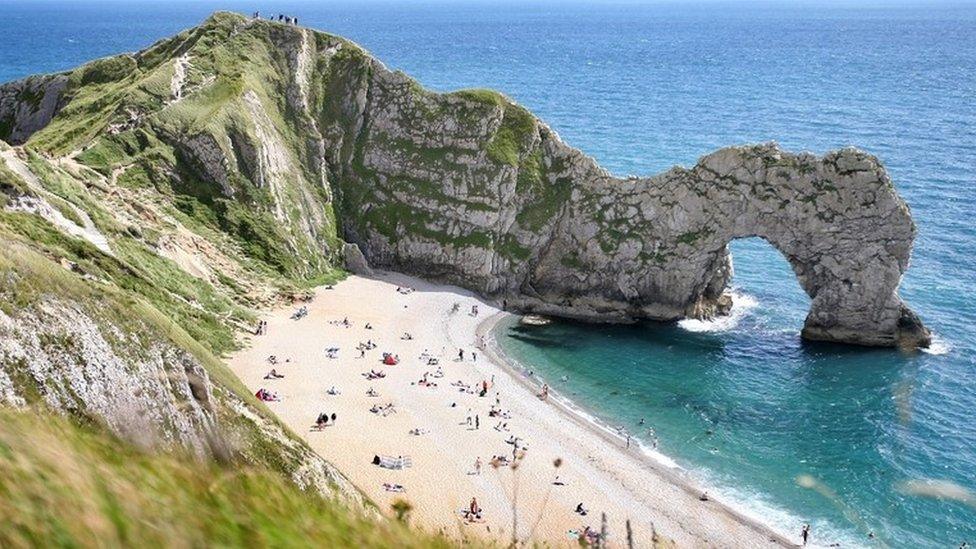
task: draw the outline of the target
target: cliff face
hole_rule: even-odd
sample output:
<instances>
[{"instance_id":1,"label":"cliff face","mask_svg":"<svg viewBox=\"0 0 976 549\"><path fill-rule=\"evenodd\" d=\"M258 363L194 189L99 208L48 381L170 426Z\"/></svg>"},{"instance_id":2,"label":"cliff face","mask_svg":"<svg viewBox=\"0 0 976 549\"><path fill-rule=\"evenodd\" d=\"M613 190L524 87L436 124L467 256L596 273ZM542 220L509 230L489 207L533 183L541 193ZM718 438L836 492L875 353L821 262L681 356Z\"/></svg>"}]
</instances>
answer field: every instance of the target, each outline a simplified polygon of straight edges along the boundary
<instances>
[{"instance_id":1,"label":"cliff face","mask_svg":"<svg viewBox=\"0 0 976 549\"><path fill-rule=\"evenodd\" d=\"M21 144L32 134L46 126L63 105L62 101L63 93L67 84L67 77L63 75L43 75L26 78L22 80L0 85L0 138L12 144Z\"/></svg>"},{"instance_id":2,"label":"cliff face","mask_svg":"<svg viewBox=\"0 0 976 549\"><path fill-rule=\"evenodd\" d=\"M909 211L876 158L851 148L822 156L782 152L775 144L728 148L706 156L692 169L676 168L651 178L618 180L599 168L594 161L562 143L551 129L501 97L465 92L440 96L419 92L410 80L373 65L365 91L356 149L344 166L341 188L347 237L361 246L372 264L446 279L475 289L520 309L589 320L612 321L705 317L726 312L731 301L723 295L732 271L728 243L735 238L760 236L785 255L812 302L802 333L805 338L872 345L927 345L929 334L897 295L897 287L908 263L915 230Z\"/></svg>"},{"instance_id":3,"label":"cliff face","mask_svg":"<svg viewBox=\"0 0 976 549\"><path fill-rule=\"evenodd\" d=\"M67 82L56 95L57 114L28 140L29 146L94 169L112 184L134 189L158 203L173 202L188 219L224 234L260 265L285 276L316 277L346 257L358 258L342 241L358 245L369 264L460 284L521 310L600 321L702 317L727 312L730 299L723 294L732 270L727 245L734 238L760 235L784 254L813 303L802 333L806 338L873 345L926 345L929 334L896 293L908 262L915 230L908 210L876 158L851 148L818 157L785 152L772 145L727 148L707 156L691 169L677 168L650 178L618 180L569 145L531 114L500 94L480 89L435 95L401 73L392 72L349 41L299 28L218 13L202 25L137 54L100 60L58 78ZM20 121L8 127L0 138L23 139L36 125ZM25 106L7 101L0 112L25 112Z\"/></svg>"}]
</instances>

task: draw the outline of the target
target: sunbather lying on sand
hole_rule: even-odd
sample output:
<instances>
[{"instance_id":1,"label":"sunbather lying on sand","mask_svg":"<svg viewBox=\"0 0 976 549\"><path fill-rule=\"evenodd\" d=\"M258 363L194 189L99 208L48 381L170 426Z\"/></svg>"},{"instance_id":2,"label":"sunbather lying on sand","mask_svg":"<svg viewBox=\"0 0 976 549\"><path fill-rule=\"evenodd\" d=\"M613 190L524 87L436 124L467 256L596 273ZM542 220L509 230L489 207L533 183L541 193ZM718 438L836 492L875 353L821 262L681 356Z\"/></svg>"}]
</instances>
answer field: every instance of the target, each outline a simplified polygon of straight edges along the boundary
<instances>
[{"instance_id":1,"label":"sunbather lying on sand","mask_svg":"<svg viewBox=\"0 0 976 549\"><path fill-rule=\"evenodd\" d=\"M405 488L399 484L383 483L383 487L385 491L390 492L402 493L405 492Z\"/></svg>"},{"instance_id":2,"label":"sunbather lying on sand","mask_svg":"<svg viewBox=\"0 0 976 549\"><path fill-rule=\"evenodd\" d=\"M255 394L258 399L265 402L274 402L281 401L277 394L268 391L261 387Z\"/></svg>"},{"instance_id":3,"label":"sunbather lying on sand","mask_svg":"<svg viewBox=\"0 0 976 549\"><path fill-rule=\"evenodd\" d=\"M374 405L370 408L370 412L381 415L385 417L390 414L396 413L393 403L389 403L385 406Z\"/></svg>"},{"instance_id":4,"label":"sunbather lying on sand","mask_svg":"<svg viewBox=\"0 0 976 549\"><path fill-rule=\"evenodd\" d=\"M425 372L421 379L416 382L417 385L426 387L437 388L437 383L428 380L428 376L429 374Z\"/></svg>"},{"instance_id":5,"label":"sunbather lying on sand","mask_svg":"<svg viewBox=\"0 0 976 549\"><path fill-rule=\"evenodd\" d=\"M269 373L263 378L267 380L272 379L280 379L285 377L285 376L276 372L276 369L273 368Z\"/></svg>"}]
</instances>

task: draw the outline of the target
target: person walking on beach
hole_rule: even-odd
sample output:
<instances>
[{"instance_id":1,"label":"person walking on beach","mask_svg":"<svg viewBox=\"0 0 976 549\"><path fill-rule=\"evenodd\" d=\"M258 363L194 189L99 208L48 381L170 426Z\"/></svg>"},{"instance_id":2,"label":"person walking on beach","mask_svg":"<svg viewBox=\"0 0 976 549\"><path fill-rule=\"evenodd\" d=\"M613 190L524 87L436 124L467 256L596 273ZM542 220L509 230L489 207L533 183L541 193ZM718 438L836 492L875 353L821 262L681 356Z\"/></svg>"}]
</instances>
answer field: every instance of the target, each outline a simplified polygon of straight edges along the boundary
<instances>
[{"instance_id":1,"label":"person walking on beach","mask_svg":"<svg viewBox=\"0 0 976 549\"><path fill-rule=\"evenodd\" d=\"M480 420L478 415L475 415L475 428L476 430L480 429Z\"/></svg>"},{"instance_id":2,"label":"person walking on beach","mask_svg":"<svg viewBox=\"0 0 976 549\"><path fill-rule=\"evenodd\" d=\"M480 458L480 456L479 455L476 459L475 464L475 472L476 476L481 474L482 462Z\"/></svg>"},{"instance_id":3,"label":"person walking on beach","mask_svg":"<svg viewBox=\"0 0 976 549\"><path fill-rule=\"evenodd\" d=\"M464 357L464 350L459 348L458 359L459 361L463 361Z\"/></svg>"},{"instance_id":4,"label":"person walking on beach","mask_svg":"<svg viewBox=\"0 0 976 549\"><path fill-rule=\"evenodd\" d=\"M802 543L803 546L806 546L807 544L810 532L810 524L804 524L801 531Z\"/></svg>"}]
</instances>

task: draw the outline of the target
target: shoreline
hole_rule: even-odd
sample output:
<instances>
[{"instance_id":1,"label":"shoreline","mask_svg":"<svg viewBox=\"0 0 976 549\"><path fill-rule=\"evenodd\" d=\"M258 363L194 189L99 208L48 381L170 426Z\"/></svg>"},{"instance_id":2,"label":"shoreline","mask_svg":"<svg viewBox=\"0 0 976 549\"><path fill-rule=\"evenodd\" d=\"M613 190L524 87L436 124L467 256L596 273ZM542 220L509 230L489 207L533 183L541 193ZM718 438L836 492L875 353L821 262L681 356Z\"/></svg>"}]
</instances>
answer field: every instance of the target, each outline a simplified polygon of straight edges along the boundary
<instances>
[{"instance_id":1,"label":"shoreline","mask_svg":"<svg viewBox=\"0 0 976 549\"><path fill-rule=\"evenodd\" d=\"M556 393L544 403L535 396L538 388L494 340L494 327L509 316L470 291L379 270L371 277L352 276L330 288L318 287L305 315L296 320L291 314L299 305L279 307L262 315L269 325L267 335L251 336L244 348L229 358L228 365L251 390L268 389L281 397L267 407L386 514L397 499L407 499L413 507L411 524L461 540L481 537L503 542L513 537L558 546L574 546L572 535L587 526L600 529L601 512L607 516L611 547L624 540L625 523L631 523L636 547L647 546L656 535L678 547L797 547L788 537L721 500L699 501L702 490L680 472L645 453L638 442L630 452L623 438ZM373 455L410 456L413 467L392 471L373 464ZM458 517L473 496L485 510L485 520L469 522ZM489 456L514 454L523 447L518 467L488 466ZM321 411L339 414L325 429L309 428ZM275 369L285 377L268 380L269 354L279 357ZM382 365L382 351L400 356L399 365ZM368 370L381 369L387 376L374 380L363 379ZM376 350L360 351L356 343L374 341ZM588 514L573 513L577 504L585 504ZM374 411L379 406L394 409L390 414ZM490 381L490 391L472 391ZM402 487L403 492L386 491L390 484ZM435 367L440 375L424 383ZM473 472L476 458L486 466Z\"/></svg>"},{"instance_id":2,"label":"shoreline","mask_svg":"<svg viewBox=\"0 0 976 549\"><path fill-rule=\"evenodd\" d=\"M697 485L695 481L684 476L686 471L674 462L672 458L654 450L663 460L649 453L638 440L633 449L627 447L625 437L608 425L604 425L597 417L586 412L569 398L562 395L550 385L550 398L546 401L558 411L607 443L612 445L620 452L637 461L686 491L690 495L696 497L709 492L709 500L701 503L714 505L746 526L765 533L769 538L786 547L798 547L796 543L767 523L736 508L730 503L721 499L715 499L708 490ZM505 319L519 315L501 311L480 323L477 329L477 338L484 338L485 344L482 348L496 366L507 374L533 396L541 392L541 384L536 382L539 378L530 375L521 363L505 353L494 337L495 327ZM673 465L669 465L664 460L670 461Z\"/></svg>"}]
</instances>

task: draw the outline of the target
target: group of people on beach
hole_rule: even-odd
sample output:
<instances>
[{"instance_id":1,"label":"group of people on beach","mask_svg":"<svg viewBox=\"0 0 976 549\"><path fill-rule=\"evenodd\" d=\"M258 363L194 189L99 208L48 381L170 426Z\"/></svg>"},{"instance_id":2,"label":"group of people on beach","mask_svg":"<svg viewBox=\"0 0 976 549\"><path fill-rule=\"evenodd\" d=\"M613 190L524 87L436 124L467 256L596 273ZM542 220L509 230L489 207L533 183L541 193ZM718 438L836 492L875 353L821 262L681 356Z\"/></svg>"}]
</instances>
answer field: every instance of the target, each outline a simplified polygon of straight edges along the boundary
<instances>
[{"instance_id":1,"label":"group of people on beach","mask_svg":"<svg viewBox=\"0 0 976 549\"><path fill-rule=\"evenodd\" d=\"M461 512L462 516L466 522L470 523L483 522L484 520L482 514L483 512L475 497L472 497L468 507Z\"/></svg>"},{"instance_id":2,"label":"group of people on beach","mask_svg":"<svg viewBox=\"0 0 976 549\"><path fill-rule=\"evenodd\" d=\"M498 440L511 446L511 452L493 452L487 462L478 455L473 462L473 470L468 471L468 475L481 475L485 463L495 469L509 467L527 457L528 447L524 439L511 431L518 431L518 423L513 423L511 410L503 409L492 376L490 381L486 379L460 379L450 384L463 395L487 396L491 390L494 394L494 403L487 409L487 417L497 419L493 429L500 434ZM426 349L416 357L420 364L437 367L435 372L428 370L410 384L438 391L438 383L432 380L443 378L445 374L438 361L448 352L442 347L439 354ZM472 497L469 506L459 511L466 524L485 523L485 514L476 497ZM467 408L461 424L473 431L479 431L485 410L472 406ZM590 545L597 545L601 540L601 533L587 525L577 530L570 530L571 535ZM337 413L320 412L315 419L312 430L319 431L336 424ZM379 417L397 413L397 405L391 401L384 404L374 404L367 410ZM457 362L476 362L478 352L461 347L457 353ZM270 402L280 401L279 394L261 387L255 394L260 401ZM361 358L379 346L372 338L356 346ZM590 511L581 500L575 507L567 506L578 517L590 517ZM370 369L362 375L369 380L382 380L388 376L383 370ZM403 492L407 489L401 483L385 482L381 486L386 492ZM384 352L380 361L387 365L394 365L400 362L399 354ZM656 449L657 437L653 429L646 426L645 418L641 418L638 424L642 431L646 430ZM347 316L339 320L331 320L330 325L347 329L355 326ZM807 545L811 535L810 524L804 524L800 533L802 544ZM550 385L543 383L536 397L546 402L550 394ZM272 381L286 377L276 368L272 368L263 379ZM392 461L388 469L399 469L410 462L402 456ZM257 325L255 335L267 334L268 322L262 319ZM415 427L409 430L410 436L421 436L429 433L430 429ZM308 307L302 306L291 317L297 320L308 316ZM479 334L473 347L485 350L485 337ZM339 346L326 348L326 355L338 359ZM402 332L400 341L413 342L415 338L411 332ZM378 398L381 394L371 386L366 391L366 396ZM408 287L397 287L398 294L409 295L415 290ZM629 449L631 436L620 429L619 433ZM478 305L471 305L470 316L475 317L479 314ZM280 366L276 355L268 357L269 364ZM334 386L326 392L332 397L341 394ZM565 486L558 475L552 484L556 486ZM454 303L451 313L460 311L460 303ZM699 499L705 502L709 501L708 494L702 493ZM451 402L451 408L458 408L463 401ZM372 324L365 323L363 328L372 330ZM406 361L412 364L413 356ZM479 402L475 399L468 402Z\"/></svg>"},{"instance_id":3,"label":"group of people on beach","mask_svg":"<svg viewBox=\"0 0 976 549\"><path fill-rule=\"evenodd\" d=\"M527 457L528 445L523 437L516 435L511 411L502 408L500 396L494 389L494 375L490 379L482 378L473 380L460 378L450 385L463 395L477 395L476 402L494 392L494 403L479 412L475 406L467 407L461 423L474 432L480 429L482 417L495 418L494 430L499 433L498 442L511 446L511 451L494 451L485 463L479 455L474 461L474 472L469 474L480 475L485 464L494 468L509 467ZM416 357L420 364L437 367L435 371L426 370L412 385L438 391L437 379L443 378L445 373L439 362L444 353L444 348L438 354L426 349ZM473 363L477 361L477 350L486 348L484 336L479 336L472 348L458 347L457 362ZM476 498L472 498L470 505L461 511L466 524L485 522L485 514ZM336 423L337 413L320 412L315 418L312 430L320 431ZM397 413L397 405L391 401L383 404L372 404L368 411L378 416L386 416ZM364 358L379 346L372 338L357 345L359 357ZM379 382L388 376L385 371L371 368L362 374L367 380ZM391 366L401 363L400 356L392 351L383 352L380 360L384 365ZM393 460L385 466L384 457L379 464L387 469L395 470L409 465L410 461L401 457ZM339 320L330 320L328 325L346 329L352 328L357 324L346 317ZM401 483L385 482L381 486L386 492L402 492L407 489ZM256 396L262 400L278 400L277 394L261 389ZM298 321L308 315L308 307L302 306L292 316ZM339 345L326 348L326 355L332 358L339 358ZM416 338L411 332L401 332L400 341L413 343ZM273 367L265 379L274 380L285 376ZM416 427L409 430L411 435L420 437L430 430ZM589 541L594 540L594 532L586 527L580 536ZM574 510L578 516L587 516L588 511L581 502ZM414 292L414 288L398 287L396 291L401 295L408 295ZM549 394L549 385L543 385L539 398L546 401ZM381 395L370 385L365 395L376 398ZM470 317L477 317L480 312L477 303L470 308ZM326 393L331 396L337 396L341 393L334 386ZM263 333L267 326L262 321L257 332ZM269 357L269 362L276 365L277 357ZM451 312L456 312L461 308L456 303ZM563 482L558 478L553 484L563 486ZM366 329L373 329L372 325L368 323L362 325ZM451 403L451 407L458 407L456 401Z\"/></svg>"},{"instance_id":4,"label":"group of people on beach","mask_svg":"<svg viewBox=\"0 0 976 549\"><path fill-rule=\"evenodd\" d=\"M321 412L318 416L313 427L315 429L320 430L324 428L329 425L330 418L333 425L335 424L337 418L337 414L333 412L330 416L327 412Z\"/></svg>"}]
</instances>

